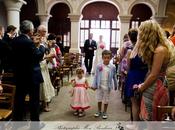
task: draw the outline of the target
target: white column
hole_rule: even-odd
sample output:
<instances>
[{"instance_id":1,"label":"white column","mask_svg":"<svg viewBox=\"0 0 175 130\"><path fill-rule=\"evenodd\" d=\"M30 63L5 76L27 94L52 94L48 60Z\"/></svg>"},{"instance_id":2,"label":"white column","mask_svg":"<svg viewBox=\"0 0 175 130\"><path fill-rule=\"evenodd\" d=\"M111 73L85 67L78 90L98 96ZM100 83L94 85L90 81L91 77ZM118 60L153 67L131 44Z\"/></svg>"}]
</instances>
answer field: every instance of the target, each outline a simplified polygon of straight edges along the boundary
<instances>
[{"instance_id":1,"label":"white column","mask_svg":"<svg viewBox=\"0 0 175 130\"><path fill-rule=\"evenodd\" d=\"M133 15L121 15L119 16L121 24L120 33L120 48L122 46L123 42L123 36L128 33L129 30L130 20L132 16Z\"/></svg>"},{"instance_id":2,"label":"white column","mask_svg":"<svg viewBox=\"0 0 175 130\"><path fill-rule=\"evenodd\" d=\"M69 16L71 23L71 45L70 52L77 53L75 52L80 52L80 45L79 47L80 42L78 41L80 41L79 37L80 31L80 21L81 15L73 14L69 14Z\"/></svg>"},{"instance_id":3,"label":"white column","mask_svg":"<svg viewBox=\"0 0 175 130\"><path fill-rule=\"evenodd\" d=\"M38 15L39 19L40 19L40 23L41 25L45 25L47 29L48 32L48 26L49 18L52 17L50 14L35 14Z\"/></svg>"},{"instance_id":4,"label":"white column","mask_svg":"<svg viewBox=\"0 0 175 130\"><path fill-rule=\"evenodd\" d=\"M17 27L17 30L19 30L20 22L20 10L23 4L25 4L27 3L23 0L4 0L6 8L7 8L7 19L8 25L13 25Z\"/></svg>"}]
</instances>

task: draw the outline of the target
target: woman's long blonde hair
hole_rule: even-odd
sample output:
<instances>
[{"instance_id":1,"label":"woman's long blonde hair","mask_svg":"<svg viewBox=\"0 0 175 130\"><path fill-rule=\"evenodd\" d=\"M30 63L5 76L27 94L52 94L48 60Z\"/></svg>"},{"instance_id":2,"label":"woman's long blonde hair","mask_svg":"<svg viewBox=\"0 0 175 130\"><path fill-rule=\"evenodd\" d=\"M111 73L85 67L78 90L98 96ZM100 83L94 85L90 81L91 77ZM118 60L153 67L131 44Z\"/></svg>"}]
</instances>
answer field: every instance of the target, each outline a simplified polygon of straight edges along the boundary
<instances>
[{"instance_id":1,"label":"woman's long blonde hair","mask_svg":"<svg viewBox=\"0 0 175 130\"><path fill-rule=\"evenodd\" d=\"M163 30L161 28L157 22L153 20L148 20L146 21L141 23L140 28L139 26L138 39L136 45L134 49L142 59L142 60L150 66L152 65L154 53L155 53L155 49L159 46L157 45L161 45L167 48L167 49L169 48L166 42L167 42L166 38L165 38Z\"/></svg>"}]
</instances>

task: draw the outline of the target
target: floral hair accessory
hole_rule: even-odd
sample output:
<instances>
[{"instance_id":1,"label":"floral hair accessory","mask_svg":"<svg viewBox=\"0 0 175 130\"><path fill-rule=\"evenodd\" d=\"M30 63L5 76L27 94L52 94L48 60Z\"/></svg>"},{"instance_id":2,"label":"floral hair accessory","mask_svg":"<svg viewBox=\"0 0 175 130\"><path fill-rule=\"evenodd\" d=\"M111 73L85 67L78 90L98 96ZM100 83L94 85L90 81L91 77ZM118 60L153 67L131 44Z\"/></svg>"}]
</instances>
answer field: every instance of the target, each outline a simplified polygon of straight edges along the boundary
<instances>
[{"instance_id":1,"label":"floral hair accessory","mask_svg":"<svg viewBox=\"0 0 175 130\"><path fill-rule=\"evenodd\" d=\"M99 67L99 71L102 71L103 70L103 66L101 64Z\"/></svg>"}]
</instances>

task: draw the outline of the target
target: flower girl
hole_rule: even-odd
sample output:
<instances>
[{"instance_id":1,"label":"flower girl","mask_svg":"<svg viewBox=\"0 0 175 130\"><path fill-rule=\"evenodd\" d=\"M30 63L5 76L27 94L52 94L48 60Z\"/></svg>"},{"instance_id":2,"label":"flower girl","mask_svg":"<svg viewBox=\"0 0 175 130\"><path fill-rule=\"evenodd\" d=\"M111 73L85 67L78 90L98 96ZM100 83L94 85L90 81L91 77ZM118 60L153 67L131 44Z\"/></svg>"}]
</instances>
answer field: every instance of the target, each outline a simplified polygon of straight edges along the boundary
<instances>
[{"instance_id":1,"label":"flower girl","mask_svg":"<svg viewBox=\"0 0 175 130\"><path fill-rule=\"evenodd\" d=\"M89 104L89 97L87 92L87 88L89 88L89 86L87 80L85 78L84 74L84 70L82 68L78 68L76 71L76 75L75 79L71 80L71 81L73 85L72 94L72 98L71 107L75 110L74 114L75 116L79 116L80 117L85 116L85 114L84 110L89 108L90 107Z\"/></svg>"}]
</instances>

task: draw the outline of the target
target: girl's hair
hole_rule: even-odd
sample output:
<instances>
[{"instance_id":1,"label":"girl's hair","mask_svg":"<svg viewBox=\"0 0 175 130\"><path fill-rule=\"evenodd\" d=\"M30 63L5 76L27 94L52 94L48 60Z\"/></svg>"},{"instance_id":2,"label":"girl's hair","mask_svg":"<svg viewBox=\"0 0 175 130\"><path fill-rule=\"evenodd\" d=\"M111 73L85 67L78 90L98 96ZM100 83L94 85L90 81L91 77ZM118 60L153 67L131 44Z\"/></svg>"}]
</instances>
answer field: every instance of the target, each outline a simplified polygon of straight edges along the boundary
<instances>
[{"instance_id":1,"label":"girl's hair","mask_svg":"<svg viewBox=\"0 0 175 130\"><path fill-rule=\"evenodd\" d=\"M81 68L77 68L76 70L76 74L84 74L84 70Z\"/></svg>"},{"instance_id":2,"label":"girl's hair","mask_svg":"<svg viewBox=\"0 0 175 130\"><path fill-rule=\"evenodd\" d=\"M134 43L134 46L137 40L138 30L136 29L130 29L128 33L130 39L133 45Z\"/></svg>"},{"instance_id":3,"label":"girl's hair","mask_svg":"<svg viewBox=\"0 0 175 130\"><path fill-rule=\"evenodd\" d=\"M141 59L148 64L150 66L152 65L154 53L155 53L155 50L158 46L159 45L166 47L167 49L170 47L168 47L166 39L164 35L164 32L156 21L152 20L148 20L146 21L141 23L140 27L139 28L138 35L138 39L134 49L138 51L138 55L143 58Z\"/></svg>"},{"instance_id":4,"label":"girl's hair","mask_svg":"<svg viewBox=\"0 0 175 130\"><path fill-rule=\"evenodd\" d=\"M123 38L123 42L129 41L129 37L128 34L125 34Z\"/></svg>"}]
</instances>

